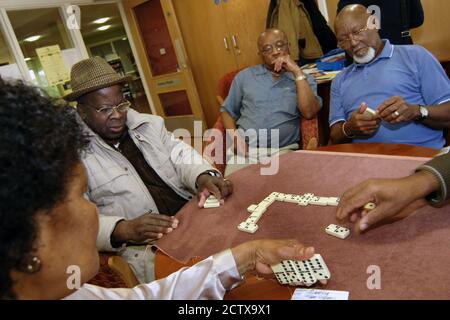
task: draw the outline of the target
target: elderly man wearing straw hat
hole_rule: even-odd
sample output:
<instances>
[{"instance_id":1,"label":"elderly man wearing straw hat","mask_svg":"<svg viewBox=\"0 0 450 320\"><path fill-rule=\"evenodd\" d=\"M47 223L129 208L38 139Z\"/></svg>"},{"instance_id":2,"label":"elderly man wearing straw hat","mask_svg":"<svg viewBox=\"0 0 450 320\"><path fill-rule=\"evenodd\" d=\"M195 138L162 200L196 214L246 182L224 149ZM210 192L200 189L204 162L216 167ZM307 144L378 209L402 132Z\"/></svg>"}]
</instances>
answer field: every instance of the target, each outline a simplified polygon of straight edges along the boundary
<instances>
[{"instance_id":1,"label":"elderly man wearing straw hat","mask_svg":"<svg viewBox=\"0 0 450 320\"><path fill-rule=\"evenodd\" d=\"M126 76L119 76L103 58L96 57L81 61L73 66L71 72L71 84L73 91L64 98L69 101L77 101L78 114L84 122L86 130L91 142L89 151L84 154L82 159L86 169L89 181L88 197L97 205L100 215L100 229L96 244L100 251L116 251L131 264L140 282L148 282L154 279L153 252L146 246L142 246L160 238L177 227L178 221L174 216L181 207L197 193L200 207L204 204L206 197L212 194L222 202L224 197L232 193L232 185L215 170L190 146L172 136L165 128L163 118L153 115L141 114L131 108L131 103L123 98L122 85L131 79Z\"/></svg>"}]
</instances>

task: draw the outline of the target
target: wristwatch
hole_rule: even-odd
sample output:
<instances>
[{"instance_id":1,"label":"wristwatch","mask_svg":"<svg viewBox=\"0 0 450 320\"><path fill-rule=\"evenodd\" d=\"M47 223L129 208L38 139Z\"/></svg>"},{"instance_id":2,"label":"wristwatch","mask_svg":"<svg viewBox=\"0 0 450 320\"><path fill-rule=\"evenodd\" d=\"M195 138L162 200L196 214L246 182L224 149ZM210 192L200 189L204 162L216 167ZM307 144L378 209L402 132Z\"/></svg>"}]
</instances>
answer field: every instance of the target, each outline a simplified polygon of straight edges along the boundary
<instances>
[{"instance_id":1,"label":"wristwatch","mask_svg":"<svg viewBox=\"0 0 450 320\"><path fill-rule=\"evenodd\" d=\"M422 121L427 119L429 114L429 112L427 108L422 105L419 105L419 111L421 115L421 116L418 120L418 121Z\"/></svg>"},{"instance_id":2,"label":"wristwatch","mask_svg":"<svg viewBox=\"0 0 450 320\"><path fill-rule=\"evenodd\" d=\"M199 177L204 174L208 174L215 177L222 178L222 177L221 173L215 170L210 170L212 169L208 170L207 170L203 172L198 175L197 179L198 181L198 177ZM196 180L195 187L198 188L198 185Z\"/></svg>"}]
</instances>

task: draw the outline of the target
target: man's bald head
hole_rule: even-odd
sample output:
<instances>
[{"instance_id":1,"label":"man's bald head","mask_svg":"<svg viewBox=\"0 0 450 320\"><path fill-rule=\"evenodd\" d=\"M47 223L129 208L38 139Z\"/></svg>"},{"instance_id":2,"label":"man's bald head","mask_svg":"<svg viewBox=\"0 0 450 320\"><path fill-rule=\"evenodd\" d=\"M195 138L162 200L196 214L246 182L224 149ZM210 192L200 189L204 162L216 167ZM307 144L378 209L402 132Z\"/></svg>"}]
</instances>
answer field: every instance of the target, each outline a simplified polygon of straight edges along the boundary
<instances>
[{"instance_id":1,"label":"man's bald head","mask_svg":"<svg viewBox=\"0 0 450 320\"><path fill-rule=\"evenodd\" d=\"M358 21L359 22L365 22L366 26L371 16L368 12L366 7L362 5L356 4L346 6L340 11L335 20L335 30L343 26L341 25L347 24L351 21L352 22Z\"/></svg>"},{"instance_id":2,"label":"man's bald head","mask_svg":"<svg viewBox=\"0 0 450 320\"><path fill-rule=\"evenodd\" d=\"M269 28L271 29L267 29L263 32L262 32L258 38L257 44L259 48L264 45L265 42L268 37L272 37L273 36L277 38L279 38L287 42L288 42L288 40L287 36L284 31L274 28Z\"/></svg>"},{"instance_id":3,"label":"man's bald head","mask_svg":"<svg viewBox=\"0 0 450 320\"><path fill-rule=\"evenodd\" d=\"M384 46L378 33L377 22L377 18L369 13L366 7L359 5L348 5L343 8L336 18L335 23L335 32L339 47L345 50L358 63L363 64L368 63L374 59L381 51Z\"/></svg>"}]
</instances>

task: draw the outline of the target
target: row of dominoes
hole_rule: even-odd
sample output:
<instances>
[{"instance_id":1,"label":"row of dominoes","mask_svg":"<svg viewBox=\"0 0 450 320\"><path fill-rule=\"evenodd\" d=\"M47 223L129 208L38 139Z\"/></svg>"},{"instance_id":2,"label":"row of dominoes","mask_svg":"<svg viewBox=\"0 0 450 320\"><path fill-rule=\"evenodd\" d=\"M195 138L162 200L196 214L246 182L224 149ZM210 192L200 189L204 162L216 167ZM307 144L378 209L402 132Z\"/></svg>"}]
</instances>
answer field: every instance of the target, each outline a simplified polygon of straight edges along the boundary
<instances>
[{"instance_id":1,"label":"row of dominoes","mask_svg":"<svg viewBox=\"0 0 450 320\"><path fill-rule=\"evenodd\" d=\"M238 225L238 230L249 233L255 233L258 229L258 225L256 224L264 213L266 212L269 206L276 201L277 201L277 197L278 193L277 192L273 192L258 204L259 205L254 204L250 205L246 210L251 214L246 220Z\"/></svg>"},{"instance_id":2,"label":"row of dominoes","mask_svg":"<svg viewBox=\"0 0 450 320\"><path fill-rule=\"evenodd\" d=\"M310 259L301 261L289 260L285 260L277 264L271 266L273 272L280 283L294 286L303 285L308 287L314 284L319 280L327 280L331 278L331 274L322 257L320 254L316 254Z\"/></svg>"},{"instance_id":3,"label":"row of dominoes","mask_svg":"<svg viewBox=\"0 0 450 320\"><path fill-rule=\"evenodd\" d=\"M248 207L247 210L251 214L245 221L240 223L237 228L241 231L249 233L255 233L258 229L257 223L261 217L263 213L267 210L270 205L276 201L279 201L293 203L303 206L306 206L310 204L314 205L327 206L327 205L336 206L339 204L339 197L321 197L317 196L312 193L307 193L303 195L287 194L277 192L273 192L263 200L257 205L253 204Z\"/></svg>"}]
</instances>

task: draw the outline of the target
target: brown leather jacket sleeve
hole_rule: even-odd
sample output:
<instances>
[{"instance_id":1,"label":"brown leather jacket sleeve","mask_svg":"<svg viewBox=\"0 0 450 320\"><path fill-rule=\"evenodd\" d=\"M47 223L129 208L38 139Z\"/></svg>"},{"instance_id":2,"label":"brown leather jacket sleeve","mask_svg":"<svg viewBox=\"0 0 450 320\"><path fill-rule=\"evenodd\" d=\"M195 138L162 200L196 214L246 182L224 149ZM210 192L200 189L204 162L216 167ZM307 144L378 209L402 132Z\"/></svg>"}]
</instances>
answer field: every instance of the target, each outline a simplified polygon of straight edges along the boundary
<instances>
[{"instance_id":1,"label":"brown leather jacket sleeve","mask_svg":"<svg viewBox=\"0 0 450 320\"><path fill-rule=\"evenodd\" d=\"M440 188L435 192L426 197L432 206L439 206L443 204L447 200L450 198L450 152L445 154L439 155L434 158L423 165L417 168L416 171L424 170L433 174L438 180L440 184Z\"/></svg>"}]
</instances>

